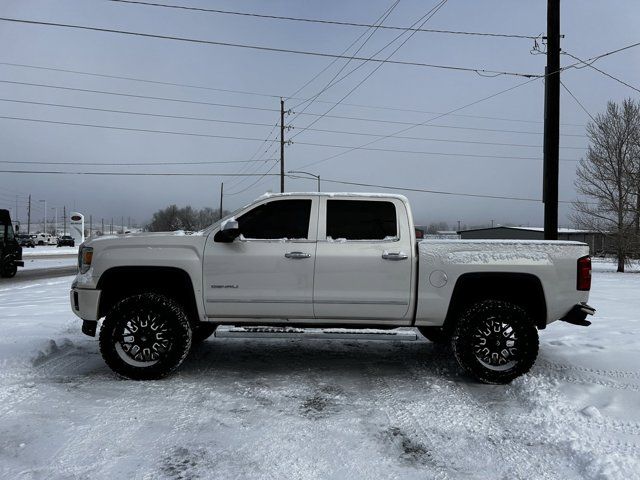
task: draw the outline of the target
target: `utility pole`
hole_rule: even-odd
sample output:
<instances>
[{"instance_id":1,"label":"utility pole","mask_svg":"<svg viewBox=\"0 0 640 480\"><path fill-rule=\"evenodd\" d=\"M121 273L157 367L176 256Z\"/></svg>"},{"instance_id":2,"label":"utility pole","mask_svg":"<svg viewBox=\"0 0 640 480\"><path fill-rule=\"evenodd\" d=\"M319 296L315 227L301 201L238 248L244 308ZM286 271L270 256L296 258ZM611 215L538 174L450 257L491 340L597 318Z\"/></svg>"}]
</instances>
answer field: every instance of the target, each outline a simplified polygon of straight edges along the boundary
<instances>
[{"instance_id":1,"label":"utility pole","mask_svg":"<svg viewBox=\"0 0 640 480\"><path fill-rule=\"evenodd\" d=\"M461 227L461 222L459 219L457 222L458 227L458 231L459 231L461 230L460 225Z\"/></svg>"},{"instance_id":2,"label":"utility pole","mask_svg":"<svg viewBox=\"0 0 640 480\"><path fill-rule=\"evenodd\" d=\"M558 240L558 188L559 166L560 88L560 0L547 0L547 64L545 72L544 125L543 160L544 236L545 240Z\"/></svg>"},{"instance_id":3,"label":"utility pole","mask_svg":"<svg viewBox=\"0 0 640 480\"><path fill-rule=\"evenodd\" d=\"M102 218L101 221L101 235L104 235L105 234L104 225L104 218Z\"/></svg>"},{"instance_id":4,"label":"utility pole","mask_svg":"<svg viewBox=\"0 0 640 480\"><path fill-rule=\"evenodd\" d=\"M90 215L89 224L90 222L89 229L89 237L91 237L92 233L92 215Z\"/></svg>"},{"instance_id":5,"label":"utility pole","mask_svg":"<svg viewBox=\"0 0 640 480\"><path fill-rule=\"evenodd\" d=\"M111 219L110 230L110 234L113 234L113 216Z\"/></svg>"},{"instance_id":6,"label":"utility pole","mask_svg":"<svg viewBox=\"0 0 640 480\"><path fill-rule=\"evenodd\" d=\"M44 200L39 200L39 202L44 202L44 221L43 230L46 235L47 231L47 210L46 199Z\"/></svg>"},{"instance_id":7,"label":"utility pole","mask_svg":"<svg viewBox=\"0 0 640 480\"><path fill-rule=\"evenodd\" d=\"M16 195L16 200L15 217L15 222L19 225L20 221L19 223L18 205L18 195Z\"/></svg>"},{"instance_id":8,"label":"utility pole","mask_svg":"<svg viewBox=\"0 0 640 480\"><path fill-rule=\"evenodd\" d=\"M27 218L28 223L27 230L27 234L30 234L31 213L31 194L29 194L28 203L28 220Z\"/></svg>"},{"instance_id":9,"label":"utility pole","mask_svg":"<svg viewBox=\"0 0 640 480\"><path fill-rule=\"evenodd\" d=\"M63 235L66 235L66 224L67 226L66 219L66 206L63 206Z\"/></svg>"},{"instance_id":10,"label":"utility pole","mask_svg":"<svg viewBox=\"0 0 640 480\"><path fill-rule=\"evenodd\" d=\"M285 128L284 121L284 113L285 115L284 106L284 101L281 97L280 103L281 109L281 125L280 131L281 135L280 142L280 190L283 194L285 190L284 179L285 172L284 161L284 148L285 144L284 135Z\"/></svg>"},{"instance_id":11,"label":"utility pole","mask_svg":"<svg viewBox=\"0 0 640 480\"><path fill-rule=\"evenodd\" d=\"M220 204L219 219L222 219L223 213L223 196L224 186L224 182L221 182L220 200Z\"/></svg>"},{"instance_id":12,"label":"utility pole","mask_svg":"<svg viewBox=\"0 0 640 480\"><path fill-rule=\"evenodd\" d=\"M123 235L125 231L124 224L124 218L125 217L121 216L121 232Z\"/></svg>"},{"instance_id":13,"label":"utility pole","mask_svg":"<svg viewBox=\"0 0 640 480\"><path fill-rule=\"evenodd\" d=\"M58 208L57 206L55 207L51 207L53 211L54 209L55 211L55 222L54 231L54 235L57 236L58 232L57 227L58 229Z\"/></svg>"}]
</instances>

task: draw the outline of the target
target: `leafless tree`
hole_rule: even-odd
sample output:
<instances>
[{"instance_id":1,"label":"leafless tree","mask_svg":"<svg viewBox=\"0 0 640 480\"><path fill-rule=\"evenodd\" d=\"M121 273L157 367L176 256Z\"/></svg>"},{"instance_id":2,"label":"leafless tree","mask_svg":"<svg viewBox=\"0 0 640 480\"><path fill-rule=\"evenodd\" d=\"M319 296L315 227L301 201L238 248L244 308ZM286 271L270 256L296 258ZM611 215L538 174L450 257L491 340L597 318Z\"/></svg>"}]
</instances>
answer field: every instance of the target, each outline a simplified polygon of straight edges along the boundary
<instances>
[{"instance_id":1,"label":"leafless tree","mask_svg":"<svg viewBox=\"0 0 640 480\"><path fill-rule=\"evenodd\" d=\"M170 231L181 230L194 231L202 229L212 224L220 218L219 210L206 207L200 210L194 209L190 206L180 208L175 205L171 205L163 209L159 210L153 214L152 220L147 226L148 231ZM229 213L223 210L223 216Z\"/></svg>"},{"instance_id":2,"label":"leafless tree","mask_svg":"<svg viewBox=\"0 0 640 480\"><path fill-rule=\"evenodd\" d=\"M612 242L615 248L618 261L618 272L624 272L625 263L638 247L640 223L640 127L640 103L628 98L621 105L608 101L606 112L598 115L587 126L587 136L590 142L586 156L578 162L575 185L580 199L574 203L573 221L581 227L599 231L607 236Z\"/></svg>"}]
</instances>

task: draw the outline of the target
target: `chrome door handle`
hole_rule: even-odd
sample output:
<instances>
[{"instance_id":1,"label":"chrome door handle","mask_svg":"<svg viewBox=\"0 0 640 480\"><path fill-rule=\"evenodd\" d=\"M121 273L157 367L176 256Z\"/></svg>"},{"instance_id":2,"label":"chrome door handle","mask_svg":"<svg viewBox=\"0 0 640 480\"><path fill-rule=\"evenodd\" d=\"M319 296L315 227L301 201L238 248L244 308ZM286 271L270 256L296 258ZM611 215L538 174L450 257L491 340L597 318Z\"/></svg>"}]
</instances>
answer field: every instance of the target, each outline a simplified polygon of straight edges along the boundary
<instances>
[{"instance_id":1,"label":"chrome door handle","mask_svg":"<svg viewBox=\"0 0 640 480\"><path fill-rule=\"evenodd\" d=\"M295 252L288 252L283 255L287 258L294 259L302 259L309 258L312 256L308 253L306 253L298 251L293 251Z\"/></svg>"},{"instance_id":2,"label":"chrome door handle","mask_svg":"<svg viewBox=\"0 0 640 480\"><path fill-rule=\"evenodd\" d=\"M404 260L408 258L408 255L403 252L389 252L385 251L382 255L383 260L384 259L391 260Z\"/></svg>"}]
</instances>

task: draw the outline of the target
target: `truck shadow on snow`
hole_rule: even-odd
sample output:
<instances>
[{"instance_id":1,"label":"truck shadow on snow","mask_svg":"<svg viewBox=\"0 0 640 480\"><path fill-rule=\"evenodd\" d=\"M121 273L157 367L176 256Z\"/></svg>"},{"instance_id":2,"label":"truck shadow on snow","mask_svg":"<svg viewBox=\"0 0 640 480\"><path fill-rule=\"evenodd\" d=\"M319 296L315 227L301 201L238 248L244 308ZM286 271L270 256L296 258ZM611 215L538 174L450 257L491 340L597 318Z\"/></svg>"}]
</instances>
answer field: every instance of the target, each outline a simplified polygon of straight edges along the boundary
<instances>
[{"instance_id":1,"label":"truck shadow on snow","mask_svg":"<svg viewBox=\"0 0 640 480\"><path fill-rule=\"evenodd\" d=\"M395 371L406 377L408 371L419 368L424 375L462 379L452 354L448 349L428 342L418 341L410 343L363 341L341 341L293 340L213 339L196 346L179 369L180 374L184 376L198 375L213 370L220 374L237 374L240 378L290 375L288 376L338 375L362 377L364 370L385 370L385 374L391 374Z\"/></svg>"}]
</instances>

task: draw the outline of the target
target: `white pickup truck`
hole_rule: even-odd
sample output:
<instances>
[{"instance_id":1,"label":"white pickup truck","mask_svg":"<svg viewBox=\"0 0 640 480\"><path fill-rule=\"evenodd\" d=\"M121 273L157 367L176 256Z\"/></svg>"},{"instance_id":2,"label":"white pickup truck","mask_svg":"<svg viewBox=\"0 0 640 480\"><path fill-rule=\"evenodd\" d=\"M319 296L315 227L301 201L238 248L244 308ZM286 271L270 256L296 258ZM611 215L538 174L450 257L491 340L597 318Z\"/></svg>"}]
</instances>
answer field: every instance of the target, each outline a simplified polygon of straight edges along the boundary
<instances>
[{"instance_id":1,"label":"white pickup truck","mask_svg":"<svg viewBox=\"0 0 640 480\"><path fill-rule=\"evenodd\" d=\"M458 362L467 373L486 383L505 383L530 370L538 354L538 331L557 319L580 325L589 325L585 318L595 310L587 305L592 274L588 245L579 242L416 240L411 210L406 197L396 195L299 193L266 195L201 232L186 234L181 232L92 237L79 248L79 271L70 291L71 308L83 321L83 332L95 337L98 320L104 317L98 341L105 362L118 374L134 379L160 378L180 366L193 344L210 336L219 325L313 328L392 329L415 326L429 341L449 343Z\"/></svg>"}]
</instances>

